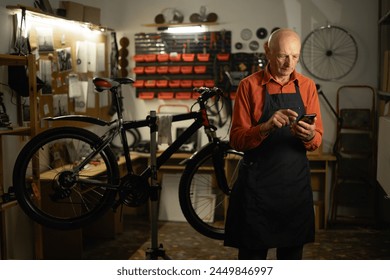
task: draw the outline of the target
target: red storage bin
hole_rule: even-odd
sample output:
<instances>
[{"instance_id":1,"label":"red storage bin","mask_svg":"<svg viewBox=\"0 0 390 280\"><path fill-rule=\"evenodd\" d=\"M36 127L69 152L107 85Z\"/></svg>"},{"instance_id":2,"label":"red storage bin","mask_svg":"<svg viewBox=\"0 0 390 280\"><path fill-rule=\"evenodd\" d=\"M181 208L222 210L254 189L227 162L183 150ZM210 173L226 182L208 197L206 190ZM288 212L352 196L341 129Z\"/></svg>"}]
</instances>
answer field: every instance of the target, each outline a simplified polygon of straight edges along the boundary
<instances>
[{"instance_id":1,"label":"red storage bin","mask_svg":"<svg viewBox=\"0 0 390 280\"><path fill-rule=\"evenodd\" d=\"M161 99L173 99L174 97L174 92L159 92L158 94L158 98Z\"/></svg>"},{"instance_id":2,"label":"red storage bin","mask_svg":"<svg viewBox=\"0 0 390 280\"><path fill-rule=\"evenodd\" d=\"M148 88L152 88L156 87L156 80L146 80L144 84L144 87Z\"/></svg>"},{"instance_id":3,"label":"red storage bin","mask_svg":"<svg viewBox=\"0 0 390 280\"><path fill-rule=\"evenodd\" d=\"M210 57L210 54L206 53L207 54L199 53L197 55L197 60L203 62L208 62Z\"/></svg>"},{"instance_id":4,"label":"red storage bin","mask_svg":"<svg viewBox=\"0 0 390 280\"><path fill-rule=\"evenodd\" d=\"M180 83L180 87L185 88L191 88L192 86L192 80L181 80Z\"/></svg>"},{"instance_id":5,"label":"red storage bin","mask_svg":"<svg viewBox=\"0 0 390 280\"><path fill-rule=\"evenodd\" d=\"M169 87L173 88L180 87L180 80L170 80L169 83Z\"/></svg>"},{"instance_id":6,"label":"red storage bin","mask_svg":"<svg viewBox=\"0 0 390 280\"><path fill-rule=\"evenodd\" d=\"M133 68L133 72L136 74L144 74L144 67L142 66L138 66Z\"/></svg>"},{"instance_id":7,"label":"red storage bin","mask_svg":"<svg viewBox=\"0 0 390 280\"><path fill-rule=\"evenodd\" d=\"M157 73L160 74L167 74L168 72L168 66L158 66L156 69Z\"/></svg>"},{"instance_id":8,"label":"red storage bin","mask_svg":"<svg viewBox=\"0 0 390 280\"><path fill-rule=\"evenodd\" d=\"M203 65L199 65L201 66L194 66L194 72L197 74L202 74L206 73L207 67Z\"/></svg>"},{"instance_id":9,"label":"red storage bin","mask_svg":"<svg viewBox=\"0 0 390 280\"><path fill-rule=\"evenodd\" d=\"M169 66L168 68L168 72L171 74L179 74L180 72L180 66Z\"/></svg>"},{"instance_id":10,"label":"red storage bin","mask_svg":"<svg viewBox=\"0 0 390 280\"><path fill-rule=\"evenodd\" d=\"M157 57L157 61L162 62L167 62L169 59L169 54L158 54Z\"/></svg>"},{"instance_id":11,"label":"red storage bin","mask_svg":"<svg viewBox=\"0 0 390 280\"><path fill-rule=\"evenodd\" d=\"M146 66L144 70L145 72L145 74L155 74L156 72L156 66Z\"/></svg>"},{"instance_id":12,"label":"red storage bin","mask_svg":"<svg viewBox=\"0 0 390 280\"><path fill-rule=\"evenodd\" d=\"M195 57L195 54L193 53L184 53L186 54L182 54L182 60L186 62L193 62Z\"/></svg>"},{"instance_id":13,"label":"red storage bin","mask_svg":"<svg viewBox=\"0 0 390 280\"><path fill-rule=\"evenodd\" d=\"M141 92L138 94L138 98L143 99L149 100L154 98L154 92Z\"/></svg>"},{"instance_id":14,"label":"red storage bin","mask_svg":"<svg viewBox=\"0 0 390 280\"><path fill-rule=\"evenodd\" d=\"M133 56L133 60L136 62L144 62L145 60L145 56L142 54L138 54Z\"/></svg>"},{"instance_id":15,"label":"red storage bin","mask_svg":"<svg viewBox=\"0 0 390 280\"><path fill-rule=\"evenodd\" d=\"M181 54L175 53L171 53L169 56L169 60L172 61L180 61L181 59Z\"/></svg>"},{"instance_id":16,"label":"red storage bin","mask_svg":"<svg viewBox=\"0 0 390 280\"><path fill-rule=\"evenodd\" d=\"M205 87L210 87L211 88L215 86L215 81L213 80L205 80L204 83Z\"/></svg>"},{"instance_id":17,"label":"red storage bin","mask_svg":"<svg viewBox=\"0 0 390 280\"><path fill-rule=\"evenodd\" d=\"M218 53L217 56L217 60L222 61L228 61L230 56L230 54L228 53Z\"/></svg>"},{"instance_id":18,"label":"red storage bin","mask_svg":"<svg viewBox=\"0 0 390 280\"><path fill-rule=\"evenodd\" d=\"M177 99L191 99L192 97L192 92L176 92L175 97Z\"/></svg>"},{"instance_id":19,"label":"red storage bin","mask_svg":"<svg viewBox=\"0 0 390 280\"><path fill-rule=\"evenodd\" d=\"M180 70L182 74L191 74L193 70L193 66L181 66Z\"/></svg>"},{"instance_id":20,"label":"red storage bin","mask_svg":"<svg viewBox=\"0 0 390 280\"><path fill-rule=\"evenodd\" d=\"M204 80L193 80L193 87L203 87L204 85Z\"/></svg>"},{"instance_id":21,"label":"red storage bin","mask_svg":"<svg viewBox=\"0 0 390 280\"><path fill-rule=\"evenodd\" d=\"M197 92L193 92L192 94L192 98L194 99L197 99L201 94Z\"/></svg>"},{"instance_id":22,"label":"red storage bin","mask_svg":"<svg viewBox=\"0 0 390 280\"><path fill-rule=\"evenodd\" d=\"M144 80L135 80L135 81L132 85L134 86L132 87L140 88L144 87L145 80L144 82Z\"/></svg>"},{"instance_id":23,"label":"red storage bin","mask_svg":"<svg viewBox=\"0 0 390 280\"><path fill-rule=\"evenodd\" d=\"M157 80L156 82L156 86L160 88L168 87L168 80Z\"/></svg>"},{"instance_id":24,"label":"red storage bin","mask_svg":"<svg viewBox=\"0 0 390 280\"><path fill-rule=\"evenodd\" d=\"M155 54L145 54L144 57L144 61L147 62L154 62L156 61L157 55Z\"/></svg>"}]
</instances>

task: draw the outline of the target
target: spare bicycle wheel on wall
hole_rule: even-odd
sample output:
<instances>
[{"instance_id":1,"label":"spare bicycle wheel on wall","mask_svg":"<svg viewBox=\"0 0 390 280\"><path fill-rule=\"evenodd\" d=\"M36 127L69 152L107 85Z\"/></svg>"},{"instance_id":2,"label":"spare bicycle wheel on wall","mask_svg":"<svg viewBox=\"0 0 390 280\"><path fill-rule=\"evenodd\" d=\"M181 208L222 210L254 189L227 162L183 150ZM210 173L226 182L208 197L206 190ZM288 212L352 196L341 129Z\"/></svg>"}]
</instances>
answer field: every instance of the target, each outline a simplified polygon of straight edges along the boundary
<instances>
[{"instance_id":1,"label":"spare bicycle wheel on wall","mask_svg":"<svg viewBox=\"0 0 390 280\"><path fill-rule=\"evenodd\" d=\"M340 27L328 25L314 30L306 37L302 44L301 57L302 64L308 72L316 78L327 81L341 79L351 72L356 63L358 55L358 48L355 40L349 32Z\"/></svg>"}]
</instances>

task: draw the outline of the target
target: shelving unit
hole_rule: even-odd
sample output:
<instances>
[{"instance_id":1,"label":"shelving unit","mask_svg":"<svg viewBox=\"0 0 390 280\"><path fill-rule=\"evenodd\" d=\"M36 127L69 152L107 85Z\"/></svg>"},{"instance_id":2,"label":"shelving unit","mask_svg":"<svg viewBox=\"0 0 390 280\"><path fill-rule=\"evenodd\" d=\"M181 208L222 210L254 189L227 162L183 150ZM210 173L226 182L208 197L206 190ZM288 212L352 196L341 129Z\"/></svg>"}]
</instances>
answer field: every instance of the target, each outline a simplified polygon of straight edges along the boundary
<instances>
[{"instance_id":1,"label":"shelving unit","mask_svg":"<svg viewBox=\"0 0 390 280\"><path fill-rule=\"evenodd\" d=\"M230 66L231 50L231 31L221 31L219 32L206 32L195 34L153 33L143 33L135 34L135 54L133 58L135 66L132 70L137 76L134 86L137 91L137 97L144 99L189 99L197 97L191 95L193 88L203 86L212 87L216 86L220 87L223 82L224 76L224 66Z\"/></svg>"},{"instance_id":2,"label":"shelving unit","mask_svg":"<svg viewBox=\"0 0 390 280\"><path fill-rule=\"evenodd\" d=\"M36 81L35 76L36 78L35 56L31 54L26 56L19 56L4 54L0 54L0 66L26 66L30 77L34 77L33 79L29 78L29 85L30 117L30 127L16 126L11 129L5 130L0 130L0 195L4 196L3 168L4 170L2 143L3 137L16 136L32 136L36 134L38 121L37 117L38 115L36 111L37 105ZM17 202L9 202L1 201L0 204L1 213L0 220L1 250L0 259L4 259L7 258L6 230L5 211L17 205ZM22 125L21 114L20 97L18 97L17 107L18 125Z\"/></svg>"},{"instance_id":3,"label":"shelving unit","mask_svg":"<svg viewBox=\"0 0 390 280\"><path fill-rule=\"evenodd\" d=\"M53 92L45 94L37 93L37 63L34 55L20 56L4 54L0 56L0 65L7 66L26 66L28 74L29 102L29 127L23 127L22 107L21 97L18 97L17 108L18 126L10 130L0 130L0 195L4 194L3 179L3 169L1 143L2 137L17 136L32 137L41 131L50 125L40 121L48 116L54 116L53 103L54 96L60 94L67 94L68 98L69 86L66 82L71 71L60 71L56 66L52 72L52 85ZM19 5L15 6L6 6L14 14L25 11L32 23L36 18L53 20L59 23L53 30L53 52L54 63L58 63L56 50L66 48L72 49L72 73L76 67L76 51L74 47L77 41L85 41L85 35L80 32L72 32L72 29L61 30L61 24L65 26L76 24L86 26L92 33L96 30L101 30L101 26L70 20L53 15L44 13L34 8ZM64 245L68 242L80 242L83 231L71 232L55 232L34 223L34 257L37 259L46 259L54 256L58 258L62 251L64 256L70 250L79 246L70 246ZM110 99L108 95L104 96L108 102L100 102L101 98L98 94L93 95L95 107L87 108L84 114L98 117L104 119L109 119ZM80 73L81 80L85 81L95 75L108 76L108 46L110 45L107 39L107 33L102 33L101 36L95 36L96 43L101 43L105 44L104 62L104 70L89 71L85 73ZM0 259L7 258L7 246L5 211L17 205L17 202L7 203L1 202L1 219L0 223L1 227L1 254ZM37 33L33 27L29 34L30 44L33 40L37 45ZM95 233L102 234L111 230L107 225L100 225ZM73 99L69 98L68 108L70 113L74 112L75 103ZM40 60L49 60L47 52L40 52ZM61 44L60 38L65 35L67 39L65 44ZM59 122L54 125L64 125L64 122ZM112 222L112 215L108 220ZM104 31L108 30L106 27Z\"/></svg>"}]
</instances>

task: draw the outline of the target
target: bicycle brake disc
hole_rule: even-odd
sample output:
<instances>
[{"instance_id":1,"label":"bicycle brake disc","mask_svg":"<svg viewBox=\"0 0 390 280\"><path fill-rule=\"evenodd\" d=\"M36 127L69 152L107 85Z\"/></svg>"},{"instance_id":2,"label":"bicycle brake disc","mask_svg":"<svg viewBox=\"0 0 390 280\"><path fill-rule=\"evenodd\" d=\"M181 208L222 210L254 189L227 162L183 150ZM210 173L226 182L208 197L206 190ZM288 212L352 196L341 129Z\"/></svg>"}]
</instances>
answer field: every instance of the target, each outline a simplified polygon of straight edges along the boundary
<instances>
[{"instance_id":1,"label":"bicycle brake disc","mask_svg":"<svg viewBox=\"0 0 390 280\"><path fill-rule=\"evenodd\" d=\"M130 174L121 179L123 180L120 185L119 197L121 202L127 206L132 207L137 207L142 205L146 203L149 197L149 185L148 180L138 175Z\"/></svg>"}]
</instances>

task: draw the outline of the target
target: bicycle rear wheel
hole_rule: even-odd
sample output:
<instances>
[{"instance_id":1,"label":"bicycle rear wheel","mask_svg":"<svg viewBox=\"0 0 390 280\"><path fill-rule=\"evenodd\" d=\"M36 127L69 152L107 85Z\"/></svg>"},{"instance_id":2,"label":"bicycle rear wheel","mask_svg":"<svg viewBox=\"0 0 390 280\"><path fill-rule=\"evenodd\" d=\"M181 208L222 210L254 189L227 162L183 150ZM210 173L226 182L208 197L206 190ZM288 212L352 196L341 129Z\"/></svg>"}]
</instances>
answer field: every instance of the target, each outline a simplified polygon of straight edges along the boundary
<instances>
[{"instance_id":1,"label":"bicycle rear wheel","mask_svg":"<svg viewBox=\"0 0 390 280\"><path fill-rule=\"evenodd\" d=\"M107 212L114 202L116 192L107 186L119 183L119 171L116 159L111 150L107 147L89 160L87 165L78 171L78 164L85 158L101 143L101 139L93 133L85 129L73 127L61 127L47 130L31 139L23 148L16 159L13 174L13 183L17 200L24 211L34 221L47 227L64 230L80 228L97 219Z\"/></svg>"},{"instance_id":2,"label":"bicycle rear wheel","mask_svg":"<svg viewBox=\"0 0 390 280\"><path fill-rule=\"evenodd\" d=\"M231 149L227 143L223 142L217 145L213 143L206 146L199 151L188 163L180 180L179 195L180 206L185 217L192 227L200 233L208 237L221 240L224 239L225 227L225 219L229 196L237 175L239 162L242 157L241 153Z\"/></svg>"}]
</instances>

